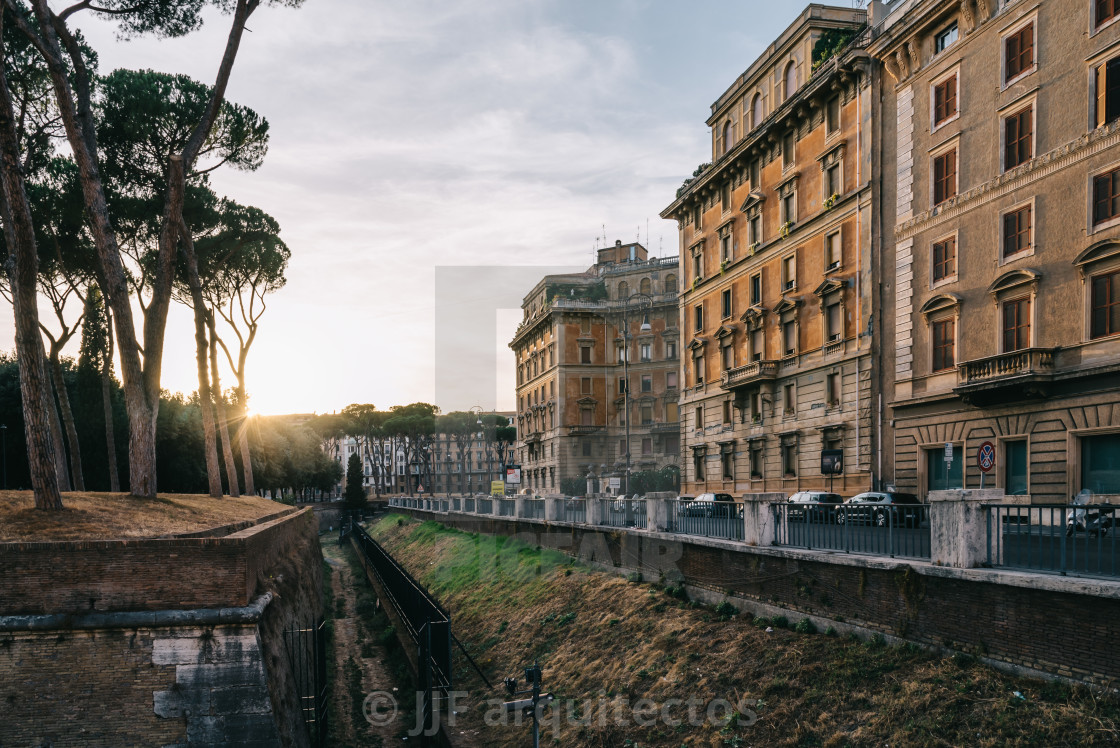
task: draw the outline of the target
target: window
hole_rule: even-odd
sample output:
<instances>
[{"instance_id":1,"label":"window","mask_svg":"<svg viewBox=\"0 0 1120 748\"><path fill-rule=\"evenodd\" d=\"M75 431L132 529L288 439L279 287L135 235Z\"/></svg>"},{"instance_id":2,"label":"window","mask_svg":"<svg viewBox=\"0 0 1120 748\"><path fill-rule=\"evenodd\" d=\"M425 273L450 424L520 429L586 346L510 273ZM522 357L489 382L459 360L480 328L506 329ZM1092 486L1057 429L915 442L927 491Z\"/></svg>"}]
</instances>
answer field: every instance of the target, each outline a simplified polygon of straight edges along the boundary
<instances>
[{"instance_id":1,"label":"window","mask_svg":"<svg viewBox=\"0 0 1120 748\"><path fill-rule=\"evenodd\" d=\"M667 434L662 437L662 444L664 448L664 453L668 455L679 455L679 435L674 433L675 434Z\"/></svg>"},{"instance_id":2,"label":"window","mask_svg":"<svg viewBox=\"0 0 1120 748\"><path fill-rule=\"evenodd\" d=\"M1091 279L1091 335L1093 339L1120 333L1120 269L1106 274L1095 276Z\"/></svg>"},{"instance_id":3,"label":"window","mask_svg":"<svg viewBox=\"0 0 1120 748\"><path fill-rule=\"evenodd\" d=\"M678 379L677 372L667 372L665 376L666 376L666 389L675 389L678 385Z\"/></svg>"},{"instance_id":4,"label":"window","mask_svg":"<svg viewBox=\"0 0 1120 748\"><path fill-rule=\"evenodd\" d=\"M642 405L640 409L640 425L647 426L653 423L653 410L652 405Z\"/></svg>"},{"instance_id":5,"label":"window","mask_svg":"<svg viewBox=\"0 0 1120 748\"><path fill-rule=\"evenodd\" d=\"M784 356L791 356L796 354L797 333L796 332L796 321L792 319L784 322L782 328L783 346Z\"/></svg>"},{"instance_id":6,"label":"window","mask_svg":"<svg viewBox=\"0 0 1120 748\"><path fill-rule=\"evenodd\" d=\"M1120 433L1081 437L1081 488L1089 490L1094 493L1115 494L1120 493Z\"/></svg>"},{"instance_id":7,"label":"window","mask_svg":"<svg viewBox=\"0 0 1120 748\"><path fill-rule=\"evenodd\" d=\"M618 390L617 390L620 395L625 393L627 390L627 383L625 378L619 376L618 383Z\"/></svg>"},{"instance_id":8,"label":"window","mask_svg":"<svg viewBox=\"0 0 1120 748\"><path fill-rule=\"evenodd\" d=\"M750 184L752 188L758 190L761 186L761 181L760 177L761 169L761 160L756 158L751 161L749 167L749 174Z\"/></svg>"},{"instance_id":9,"label":"window","mask_svg":"<svg viewBox=\"0 0 1120 748\"><path fill-rule=\"evenodd\" d=\"M699 232L702 228L703 205L699 201L693 208L693 216L694 232Z\"/></svg>"},{"instance_id":10,"label":"window","mask_svg":"<svg viewBox=\"0 0 1120 748\"><path fill-rule=\"evenodd\" d=\"M788 100L795 92L797 88L797 72L795 63L792 61L787 64L785 71L783 90L783 100Z\"/></svg>"},{"instance_id":11,"label":"window","mask_svg":"<svg viewBox=\"0 0 1120 748\"><path fill-rule=\"evenodd\" d=\"M730 181L722 183L720 190L721 212L725 213L732 208L731 202L732 188Z\"/></svg>"},{"instance_id":12,"label":"window","mask_svg":"<svg viewBox=\"0 0 1120 748\"><path fill-rule=\"evenodd\" d=\"M1007 258L1027 250L1031 247L1032 211L1031 206L1028 205L1005 214L1003 220L1003 257Z\"/></svg>"},{"instance_id":13,"label":"window","mask_svg":"<svg viewBox=\"0 0 1120 748\"><path fill-rule=\"evenodd\" d=\"M1034 26L1033 22L1004 39L1005 84L1030 71L1034 63Z\"/></svg>"},{"instance_id":14,"label":"window","mask_svg":"<svg viewBox=\"0 0 1120 748\"><path fill-rule=\"evenodd\" d=\"M696 379L696 384L703 384L705 380L706 367L704 356L699 356L694 361L695 365Z\"/></svg>"},{"instance_id":15,"label":"window","mask_svg":"<svg viewBox=\"0 0 1120 748\"><path fill-rule=\"evenodd\" d=\"M1030 300L1027 296L1003 302L1002 310L1003 352L1012 352L1030 347Z\"/></svg>"},{"instance_id":16,"label":"window","mask_svg":"<svg viewBox=\"0 0 1120 748\"><path fill-rule=\"evenodd\" d=\"M837 342L843 339L843 323L841 311L841 305L838 300L826 306L826 312L827 338L828 342Z\"/></svg>"},{"instance_id":17,"label":"window","mask_svg":"<svg viewBox=\"0 0 1120 748\"><path fill-rule=\"evenodd\" d=\"M734 454L726 451L721 453L721 462L722 478L725 480L734 480Z\"/></svg>"},{"instance_id":18,"label":"window","mask_svg":"<svg viewBox=\"0 0 1120 748\"><path fill-rule=\"evenodd\" d=\"M725 289L721 295L721 306L722 318L726 319L732 316L732 293L731 289Z\"/></svg>"},{"instance_id":19,"label":"window","mask_svg":"<svg viewBox=\"0 0 1120 748\"><path fill-rule=\"evenodd\" d=\"M1033 158L1033 104L1005 118L1004 123L1005 146L1004 153L1004 166L1005 170L1011 169Z\"/></svg>"},{"instance_id":20,"label":"window","mask_svg":"<svg viewBox=\"0 0 1120 748\"><path fill-rule=\"evenodd\" d=\"M783 292L789 291L796 288L796 255L791 255L783 259L782 264L782 288Z\"/></svg>"},{"instance_id":21,"label":"window","mask_svg":"<svg viewBox=\"0 0 1120 748\"><path fill-rule=\"evenodd\" d=\"M752 445L750 452L750 470L752 479L763 479L763 450L761 445L756 446Z\"/></svg>"},{"instance_id":22,"label":"window","mask_svg":"<svg viewBox=\"0 0 1120 748\"><path fill-rule=\"evenodd\" d=\"M827 134L832 135L839 131L841 127L841 101L839 95L828 100L826 104L826 122Z\"/></svg>"},{"instance_id":23,"label":"window","mask_svg":"<svg viewBox=\"0 0 1120 748\"><path fill-rule=\"evenodd\" d=\"M1094 227L1120 216L1120 168L1093 178L1093 223Z\"/></svg>"},{"instance_id":24,"label":"window","mask_svg":"<svg viewBox=\"0 0 1120 748\"><path fill-rule=\"evenodd\" d=\"M760 94L756 94L753 98L751 108L751 128L757 128L764 118L763 103L762 98ZM755 184L752 180L752 185Z\"/></svg>"},{"instance_id":25,"label":"window","mask_svg":"<svg viewBox=\"0 0 1120 748\"><path fill-rule=\"evenodd\" d=\"M780 207L781 209L781 219L783 223L788 223L792 224L797 219L796 206L796 191L791 190L786 194L781 197Z\"/></svg>"},{"instance_id":26,"label":"window","mask_svg":"<svg viewBox=\"0 0 1120 748\"><path fill-rule=\"evenodd\" d=\"M934 197L933 204L937 205L955 196L957 192L957 154L954 148L934 158L934 183L933 187Z\"/></svg>"},{"instance_id":27,"label":"window","mask_svg":"<svg viewBox=\"0 0 1120 748\"><path fill-rule=\"evenodd\" d=\"M581 377L581 394L592 394L592 381L590 377Z\"/></svg>"},{"instance_id":28,"label":"window","mask_svg":"<svg viewBox=\"0 0 1120 748\"><path fill-rule=\"evenodd\" d=\"M618 299L623 300L628 299L630 295L628 283L623 281L618 284L618 293L617 295Z\"/></svg>"},{"instance_id":29,"label":"window","mask_svg":"<svg viewBox=\"0 0 1120 748\"><path fill-rule=\"evenodd\" d=\"M679 407L678 403L669 401L671 402L666 403L666 421L670 423L675 423L679 422Z\"/></svg>"},{"instance_id":30,"label":"window","mask_svg":"<svg viewBox=\"0 0 1120 748\"><path fill-rule=\"evenodd\" d=\"M825 200L834 195L838 195L842 192L841 177L841 167L840 163L835 163L826 169L824 177L824 184Z\"/></svg>"},{"instance_id":31,"label":"window","mask_svg":"<svg viewBox=\"0 0 1120 748\"><path fill-rule=\"evenodd\" d=\"M756 273L750 276L749 284L750 290L750 303L752 306L761 304L762 300L762 282L761 273Z\"/></svg>"},{"instance_id":32,"label":"window","mask_svg":"<svg viewBox=\"0 0 1120 748\"><path fill-rule=\"evenodd\" d=\"M722 422L729 425L732 421L732 403L729 399L722 402Z\"/></svg>"},{"instance_id":33,"label":"window","mask_svg":"<svg viewBox=\"0 0 1120 748\"><path fill-rule=\"evenodd\" d=\"M641 377L641 392L647 393L652 391L652 374L643 374Z\"/></svg>"},{"instance_id":34,"label":"window","mask_svg":"<svg viewBox=\"0 0 1120 748\"><path fill-rule=\"evenodd\" d=\"M728 344L723 346L721 350L722 366L725 371L734 368L734 349L732 345Z\"/></svg>"},{"instance_id":35,"label":"window","mask_svg":"<svg viewBox=\"0 0 1120 748\"><path fill-rule=\"evenodd\" d=\"M791 130L784 135L782 141L782 160L783 170L790 168L794 164L795 156L795 133Z\"/></svg>"},{"instance_id":36,"label":"window","mask_svg":"<svg viewBox=\"0 0 1120 748\"><path fill-rule=\"evenodd\" d=\"M781 451L783 477L790 478L796 477L796 466L797 456L796 445L792 443L782 444Z\"/></svg>"},{"instance_id":37,"label":"window","mask_svg":"<svg viewBox=\"0 0 1120 748\"><path fill-rule=\"evenodd\" d=\"M677 293L677 280L676 275L670 274L666 276L663 286L664 286L664 293Z\"/></svg>"},{"instance_id":38,"label":"window","mask_svg":"<svg viewBox=\"0 0 1120 748\"><path fill-rule=\"evenodd\" d=\"M591 357L592 350L590 346L583 346L580 351L581 359L581 363L586 364L592 363L592 355Z\"/></svg>"},{"instance_id":39,"label":"window","mask_svg":"<svg viewBox=\"0 0 1120 748\"><path fill-rule=\"evenodd\" d=\"M696 332L702 331L704 326L703 309L703 305L701 304L694 307L694 328Z\"/></svg>"},{"instance_id":40,"label":"window","mask_svg":"<svg viewBox=\"0 0 1120 748\"><path fill-rule=\"evenodd\" d=\"M784 415L793 415L796 410L796 400L795 385L791 383L783 386L783 409Z\"/></svg>"},{"instance_id":41,"label":"window","mask_svg":"<svg viewBox=\"0 0 1120 748\"><path fill-rule=\"evenodd\" d=\"M748 221L748 237L751 245L757 245L761 244L763 240L762 227L762 219L761 212L750 217Z\"/></svg>"},{"instance_id":42,"label":"window","mask_svg":"<svg viewBox=\"0 0 1120 748\"><path fill-rule=\"evenodd\" d=\"M732 224L728 223L720 229L719 234L720 259L722 263L731 261L733 252L733 243Z\"/></svg>"},{"instance_id":43,"label":"window","mask_svg":"<svg viewBox=\"0 0 1120 748\"><path fill-rule=\"evenodd\" d=\"M733 137L732 121L728 120L724 124L722 130L721 142L722 146L721 152L726 153L731 149Z\"/></svg>"},{"instance_id":44,"label":"window","mask_svg":"<svg viewBox=\"0 0 1120 748\"><path fill-rule=\"evenodd\" d=\"M955 319L947 319L934 321L931 326L932 350L931 371L936 372L955 368Z\"/></svg>"},{"instance_id":45,"label":"window","mask_svg":"<svg viewBox=\"0 0 1120 748\"><path fill-rule=\"evenodd\" d=\"M1023 440L1005 442L1004 447L1005 476L1004 489L1006 495L1028 495L1027 441Z\"/></svg>"},{"instance_id":46,"label":"window","mask_svg":"<svg viewBox=\"0 0 1120 748\"><path fill-rule=\"evenodd\" d=\"M927 484L928 490L946 490L963 488L963 467L964 457L961 453L960 445L956 445L954 453L954 459L946 464L944 447L940 446L927 450Z\"/></svg>"},{"instance_id":47,"label":"window","mask_svg":"<svg viewBox=\"0 0 1120 748\"><path fill-rule=\"evenodd\" d=\"M675 340L671 341L666 341L666 359L672 360L677 358L677 345Z\"/></svg>"},{"instance_id":48,"label":"window","mask_svg":"<svg viewBox=\"0 0 1120 748\"><path fill-rule=\"evenodd\" d=\"M1094 126L1099 127L1112 122L1120 117L1120 55L1098 64L1093 68L1094 102ZM1120 6L1120 0L1116 3Z\"/></svg>"},{"instance_id":49,"label":"window","mask_svg":"<svg viewBox=\"0 0 1120 748\"><path fill-rule=\"evenodd\" d=\"M826 393L827 403L830 406L835 406L840 404L841 395L840 386L840 375L837 371L827 375Z\"/></svg>"},{"instance_id":50,"label":"window","mask_svg":"<svg viewBox=\"0 0 1120 748\"><path fill-rule=\"evenodd\" d=\"M648 455L652 454L652 438L648 437L643 437L641 444L641 455Z\"/></svg>"},{"instance_id":51,"label":"window","mask_svg":"<svg viewBox=\"0 0 1120 748\"><path fill-rule=\"evenodd\" d=\"M939 281L956 275L956 237L949 237L941 241L934 243L932 249L932 278L935 283Z\"/></svg>"},{"instance_id":52,"label":"window","mask_svg":"<svg viewBox=\"0 0 1120 748\"><path fill-rule=\"evenodd\" d=\"M703 267L702 252L699 248L693 251L693 275L694 279L702 279L703 275Z\"/></svg>"},{"instance_id":53,"label":"window","mask_svg":"<svg viewBox=\"0 0 1120 748\"><path fill-rule=\"evenodd\" d=\"M835 232L826 236L825 241L825 252L826 270L831 270L838 269L842 263L842 257L841 236L840 232Z\"/></svg>"},{"instance_id":54,"label":"window","mask_svg":"<svg viewBox=\"0 0 1120 748\"><path fill-rule=\"evenodd\" d=\"M764 343L764 332L761 328L751 332L751 349L752 361L759 361L763 360L765 356Z\"/></svg>"},{"instance_id":55,"label":"window","mask_svg":"<svg viewBox=\"0 0 1120 748\"><path fill-rule=\"evenodd\" d=\"M695 479L698 481L705 481L704 462L705 458L703 454L698 452L699 453L694 454L693 461L694 465Z\"/></svg>"},{"instance_id":56,"label":"window","mask_svg":"<svg viewBox=\"0 0 1120 748\"><path fill-rule=\"evenodd\" d=\"M590 408L581 408L581 425L586 426L591 426L593 421L593 417L594 411Z\"/></svg>"},{"instance_id":57,"label":"window","mask_svg":"<svg viewBox=\"0 0 1120 748\"><path fill-rule=\"evenodd\" d=\"M934 101L933 118L935 127L943 123L958 114L958 77L956 73L939 83L934 86Z\"/></svg>"},{"instance_id":58,"label":"window","mask_svg":"<svg viewBox=\"0 0 1120 748\"><path fill-rule=\"evenodd\" d=\"M703 405L697 405L695 412L695 418L694 425L696 429L703 429L704 426L703 421Z\"/></svg>"},{"instance_id":59,"label":"window","mask_svg":"<svg viewBox=\"0 0 1120 748\"><path fill-rule=\"evenodd\" d=\"M942 31L936 34L935 39L935 53L939 53L945 50L957 40L959 35L958 23L954 23Z\"/></svg>"},{"instance_id":60,"label":"window","mask_svg":"<svg viewBox=\"0 0 1120 748\"><path fill-rule=\"evenodd\" d=\"M763 410L762 405L761 392L756 390L750 396L750 402L752 423L761 423Z\"/></svg>"},{"instance_id":61,"label":"window","mask_svg":"<svg viewBox=\"0 0 1120 748\"><path fill-rule=\"evenodd\" d=\"M587 457L591 456L592 452L592 444L590 440L582 440L582 452L583 456Z\"/></svg>"},{"instance_id":62,"label":"window","mask_svg":"<svg viewBox=\"0 0 1120 748\"><path fill-rule=\"evenodd\" d=\"M651 361L651 353L652 347L650 343L642 343L639 345L640 361L643 362L647 362Z\"/></svg>"},{"instance_id":63,"label":"window","mask_svg":"<svg viewBox=\"0 0 1120 748\"><path fill-rule=\"evenodd\" d=\"M1095 24L1099 26L1108 21L1116 17L1120 11L1120 0L1095 0Z\"/></svg>"}]
</instances>

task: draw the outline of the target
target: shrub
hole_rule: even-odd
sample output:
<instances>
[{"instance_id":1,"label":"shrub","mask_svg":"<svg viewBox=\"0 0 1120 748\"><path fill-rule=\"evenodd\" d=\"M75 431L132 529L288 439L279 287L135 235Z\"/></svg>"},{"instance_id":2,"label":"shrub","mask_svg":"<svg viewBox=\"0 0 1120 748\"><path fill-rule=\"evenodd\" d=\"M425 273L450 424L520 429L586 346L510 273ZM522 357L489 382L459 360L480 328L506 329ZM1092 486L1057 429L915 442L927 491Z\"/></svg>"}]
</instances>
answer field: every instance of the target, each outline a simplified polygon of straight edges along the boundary
<instances>
[{"instance_id":1,"label":"shrub","mask_svg":"<svg viewBox=\"0 0 1120 748\"><path fill-rule=\"evenodd\" d=\"M795 627L796 631L803 634L814 634L818 631L815 625L809 618L806 617L799 620Z\"/></svg>"}]
</instances>

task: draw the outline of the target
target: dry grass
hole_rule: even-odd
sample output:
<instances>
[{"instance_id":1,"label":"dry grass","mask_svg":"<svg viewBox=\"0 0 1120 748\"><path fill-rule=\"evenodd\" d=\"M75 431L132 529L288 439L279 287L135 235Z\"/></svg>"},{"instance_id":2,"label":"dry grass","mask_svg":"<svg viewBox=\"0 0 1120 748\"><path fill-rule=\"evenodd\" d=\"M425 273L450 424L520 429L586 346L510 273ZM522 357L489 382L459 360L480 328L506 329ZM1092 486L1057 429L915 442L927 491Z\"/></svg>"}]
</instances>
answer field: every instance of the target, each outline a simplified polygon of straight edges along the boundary
<instances>
[{"instance_id":1,"label":"dry grass","mask_svg":"<svg viewBox=\"0 0 1120 748\"><path fill-rule=\"evenodd\" d=\"M144 499L118 493L68 493L63 495L64 508L60 513L35 510L32 493L23 491L1 491L0 496L0 542L41 541L140 538L194 532L277 513L286 509L285 505L255 496L212 498L204 495L166 494L153 499Z\"/></svg>"},{"instance_id":2,"label":"dry grass","mask_svg":"<svg viewBox=\"0 0 1120 748\"><path fill-rule=\"evenodd\" d=\"M1038 746L1120 744L1120 701L1083 688L1007 676L963 658L943 658L920 649L791 630L774 621L753 621L749 615L729 615L683 600L656 584L630 582L584 568L550 552L449 530L430 523L421 525L394 517L379 523L373 532L451 610L455 631L493 680L520 674L520 668L538 658L544 670L544 686L559 698L576 700L583 715L598 713L600 700L627 699L650 699L659 706L673 699L756 701L757 722L718 720L690 727L685 707L673 713L687 724L638 727L627 709L628 725L616 725L613 717L584 726L563 725L558 733L545 729L542 745L646 748L652 746ZM521 746L526 740L528 727L487 727L483 721L487 699L504 697L504 693L489 692L462 666L458 683L471 689L468 732L477 732L486 746ZM789 627L799 619L791 612Z\"/></svg>"}]
</instances>

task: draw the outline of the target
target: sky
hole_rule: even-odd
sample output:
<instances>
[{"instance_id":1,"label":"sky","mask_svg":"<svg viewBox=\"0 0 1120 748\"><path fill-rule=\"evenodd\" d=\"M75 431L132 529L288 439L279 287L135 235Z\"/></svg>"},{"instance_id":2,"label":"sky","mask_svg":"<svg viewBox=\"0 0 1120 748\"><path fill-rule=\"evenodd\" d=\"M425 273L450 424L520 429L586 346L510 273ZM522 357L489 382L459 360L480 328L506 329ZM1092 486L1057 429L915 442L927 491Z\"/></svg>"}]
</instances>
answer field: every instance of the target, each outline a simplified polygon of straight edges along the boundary
<instances>
[{"instance_id":1,"label":"sky","mask_svg":"<svg viewBox=\"0 0 1120 748\"><path fill-rule=\"evenodd\" d=\"M446 412L474 406L511 411L514 401L514 362L507 345L520 318L519 300L545 272L581 270L591 265L595 246L640 240L654 257L677 254L676 225L658 218L685 177L710 157L709 106L805 6L760 0L680 2L666 0L306 0L302 8L262 7L251 17L228 90L227 99L253 108L271 122L269 154L256 172L217 171L211 184L218 192L276 217L292 254L287 285L271 297L247 365L250 406L257 413L330 412L359 401L383 408L418 401L434 402ZM150 68L212 83L228 29L228 18L213 12L200 31L178 40L117 40L112 26L82 13L72 19L99 53L101 70ZM171 314L163 370L164 388L187 393L197 389L191 312L179 306ZM11 314L0 317L0 334L13 340Z\"/></svg>"}]
</instances>

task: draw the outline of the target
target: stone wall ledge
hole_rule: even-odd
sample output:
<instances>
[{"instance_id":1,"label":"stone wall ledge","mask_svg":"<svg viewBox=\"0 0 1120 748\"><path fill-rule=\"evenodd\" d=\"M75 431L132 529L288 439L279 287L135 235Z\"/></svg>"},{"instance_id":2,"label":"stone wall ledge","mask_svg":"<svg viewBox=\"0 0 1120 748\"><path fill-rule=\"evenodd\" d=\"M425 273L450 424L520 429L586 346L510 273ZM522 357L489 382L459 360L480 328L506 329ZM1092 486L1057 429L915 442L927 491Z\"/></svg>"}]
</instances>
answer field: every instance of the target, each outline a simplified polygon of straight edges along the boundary
<instances>
[{"instance_id":1,"label":"stone wall ledge","mask_svg":"<svg viewBox=\"0 0 1120 748\"><path fill-rule=\"evenodd\" d=\"M186 626L203 626L257 623L274 597L272 592L265 592L248 605L241 607L179 610L139 611L113 611L73 615L63 614L0 616L0 632L63 630L158 628Z\"/></svg>"}]
</instances>

